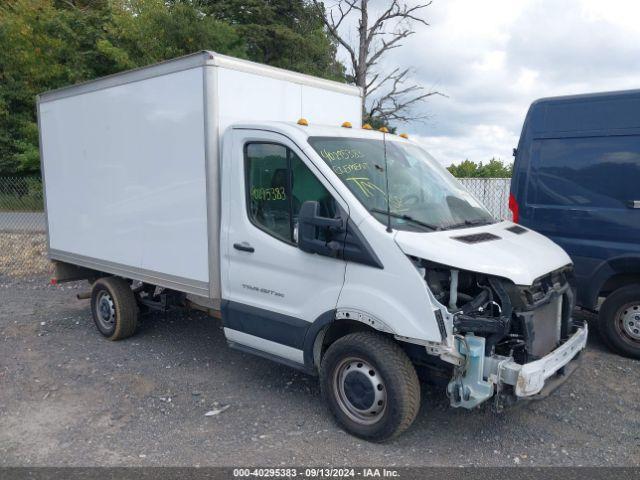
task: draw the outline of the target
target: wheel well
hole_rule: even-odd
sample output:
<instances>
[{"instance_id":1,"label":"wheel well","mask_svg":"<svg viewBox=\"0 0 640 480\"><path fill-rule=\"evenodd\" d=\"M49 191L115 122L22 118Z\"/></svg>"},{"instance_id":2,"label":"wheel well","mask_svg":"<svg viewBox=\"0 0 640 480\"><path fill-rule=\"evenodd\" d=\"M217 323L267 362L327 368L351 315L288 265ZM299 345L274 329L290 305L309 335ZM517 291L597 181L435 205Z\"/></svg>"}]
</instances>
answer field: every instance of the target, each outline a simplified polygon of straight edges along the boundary
<instances>
[{"instance_id":1,"label":"wheel well","mask_svg":"<svg viewBox=\"0 0 640 480\"><path fill-rule=\"evenodd\" d=\"M392 336L375 329L366 324L358 321L345 319L339 319L331 322L320 331L316 337L313 348L314 367L318 368L322 357L331 344L343 337L351 333L366 331L374 332L381 335Z\"/></svg>"},{"instance_id":2,"label":"wheel well","mask_svg":"<svg viewBox=\"0 0 640 480\"><path fill-rule=\"evenodd\" d=\"M601 288L598 296L605 297L612 292L622 287L633 284L640 284L640 273L620 273L612 276L607 279Z\"/></svg>"},{"instance_id":3,"label":"wheel well","mask_svg":"<svg viewBox=\"0 0 640 480\"><path fill-rule=\"evenodd\" d=\"M351 333L370 331L382 336L386 336L395 340L393 335L376 329L360 321L345 319L340 319L331 322L318 332L313 345L313 366L310 370L310 374L319 369L321 360L329 346L339 339ZM397 341L398 345L402 348L423 377L428 381L441 386L445 385L450 381L452 373L452 366L436 357L427 355L423 346Z\"/></svg>"}]
</instances>

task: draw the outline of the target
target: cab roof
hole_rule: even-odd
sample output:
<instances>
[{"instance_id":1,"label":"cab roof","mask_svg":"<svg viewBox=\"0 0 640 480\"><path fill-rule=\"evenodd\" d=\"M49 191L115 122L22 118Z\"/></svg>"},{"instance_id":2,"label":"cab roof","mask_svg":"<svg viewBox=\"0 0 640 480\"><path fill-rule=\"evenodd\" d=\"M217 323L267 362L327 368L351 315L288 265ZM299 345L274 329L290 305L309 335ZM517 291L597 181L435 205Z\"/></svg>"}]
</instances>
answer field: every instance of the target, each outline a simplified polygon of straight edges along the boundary
<instances>
[{"instance_id":1,"label":"cab roof","mask_svg":"<svg viewBox=\"0 0 640 480\"><path fill-rule=\"evenodd\" d=\"M382 140L384 134L377 130L370 130L359 127L348 128L339 126L319 125L314 125L310 120L308 126L300 125L295 122L288 122L268 121L257 123L238 123L231 126L235 129L252 129L265 130L265 129L292 136L308 138L311 137L333 137L356 138L378 140ZM396 134L386 134L387 141L395 141L408 142L408 140Z\"/></svg>"}]
</instances>

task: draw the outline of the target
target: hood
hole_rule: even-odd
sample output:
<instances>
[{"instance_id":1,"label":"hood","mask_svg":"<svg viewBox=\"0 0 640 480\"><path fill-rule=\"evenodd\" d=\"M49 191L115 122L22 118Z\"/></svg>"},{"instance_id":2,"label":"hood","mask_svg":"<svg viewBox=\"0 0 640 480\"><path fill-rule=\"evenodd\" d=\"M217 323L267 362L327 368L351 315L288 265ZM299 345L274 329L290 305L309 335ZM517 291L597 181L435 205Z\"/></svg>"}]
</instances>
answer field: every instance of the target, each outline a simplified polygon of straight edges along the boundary
<instances>
[{"instance_id":1,"label":"hood","mask_svg":"<svg viewBox=\"0 0 640 480\"><path fill-rule=\"evenodd\" d=\"M395 238L397 244L404 253L430 261L457 268L506 278L518 285L532 285L537 278L572 263L570 258L563 249L549 239L527 228L524 232L516 233L507 229L517 225L510 222L501 222L497 224L437 232L419 232L397 231Z\"/></svg>"}]
</instances>

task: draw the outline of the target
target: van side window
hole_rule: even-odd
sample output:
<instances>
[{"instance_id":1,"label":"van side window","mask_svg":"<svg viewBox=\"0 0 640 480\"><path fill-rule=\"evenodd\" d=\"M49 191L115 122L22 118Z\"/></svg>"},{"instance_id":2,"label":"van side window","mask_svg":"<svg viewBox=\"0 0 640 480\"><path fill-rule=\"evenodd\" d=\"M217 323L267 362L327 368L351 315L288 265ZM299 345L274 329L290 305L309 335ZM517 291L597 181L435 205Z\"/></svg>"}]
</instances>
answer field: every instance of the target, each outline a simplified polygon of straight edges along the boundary
<instances>
[{"instance_id":1,"label":"van side window","mask_svg":"<svg viewBox=\"0 0 640 480\"><path fill-rule=\"evenodd\" d=\"M309 200L319 201L322 215L333 217L335 213L335 205L331 195L304 163L291 149L279 144L254 142L245 145L245 174L247 189L247 207L250 220L259 228L281 240L294 243L297 241L297 220L302 203Z\"/></svg>"},{"instance_id":2,"label":"van side window","mask_svg":"<svg viewBox=\"0 0 640 480\"><path fill-rule=\"evenodd\" d=\"M535 181L535 185L529 185L528 202L542 205L563 205L591 207L624 208L628 202L638 197L638 189L637 180L640 176L640 136L608 136L598 137L547 139L534 141L531 179Z\"/></svg>"}]
</instances>

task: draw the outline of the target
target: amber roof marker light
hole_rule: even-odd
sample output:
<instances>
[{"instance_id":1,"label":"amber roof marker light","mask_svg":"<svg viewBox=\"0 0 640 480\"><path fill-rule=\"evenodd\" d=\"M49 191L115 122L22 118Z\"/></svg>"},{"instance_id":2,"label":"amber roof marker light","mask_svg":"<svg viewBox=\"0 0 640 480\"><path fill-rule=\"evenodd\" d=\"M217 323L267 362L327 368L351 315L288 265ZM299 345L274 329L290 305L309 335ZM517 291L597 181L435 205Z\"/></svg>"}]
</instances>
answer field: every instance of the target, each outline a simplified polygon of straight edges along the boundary
<instances>
[{"instance_id":1,"label":"amber roof marker light","mask_svg":"<svg viewBox=\"0 0 640 480\"><path fill-rule=\"evenodd\" d=\"M383 133L389 133L389 132L388 128L383 126L382 128L381 126L378 130Z\"/></svg>"},{"instance_id":2,"label":"amber roof marker light","mask_svg":"<svg viewBox=\"0 0 640 480\"><path fill-rule=\"evenodd\" d=\"M372 130L372 126L370 124L366 123L362 126L362 129L368 130Z\"/></svg>"},{"instance_id":3,"label":"amber roof marker light","mask_svg":"<svg viewBox=\"0 0 640 480\"><path fill-rule=\"evenodd\" d=\"M304 126L308 126L309 124L308 120L304 118L300 118L297 122L298 125Z\"/></svg>"},{"instance_id":4,"label":"amber roof marker light","mask_svg":"<svg viewBox=\"0 0 640 480\"><path fill-rule=\"evenodd\" d=\"M351 122L347 121L346 121L342 123L341 127L346 128L352 128L352 126Z\"/></svg>"},{"instance_id":5,"label":"amber roof marker light","mask_svg":"<svg viewBox=\"0 0 640 480\"><path fill-rule=\"evenodd\" d=\"M409 138L408 134L404 133L400 133L402 134L399 134L399 137L406 139L410 139Z\"/></svg>"}]
</instances>

